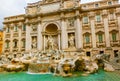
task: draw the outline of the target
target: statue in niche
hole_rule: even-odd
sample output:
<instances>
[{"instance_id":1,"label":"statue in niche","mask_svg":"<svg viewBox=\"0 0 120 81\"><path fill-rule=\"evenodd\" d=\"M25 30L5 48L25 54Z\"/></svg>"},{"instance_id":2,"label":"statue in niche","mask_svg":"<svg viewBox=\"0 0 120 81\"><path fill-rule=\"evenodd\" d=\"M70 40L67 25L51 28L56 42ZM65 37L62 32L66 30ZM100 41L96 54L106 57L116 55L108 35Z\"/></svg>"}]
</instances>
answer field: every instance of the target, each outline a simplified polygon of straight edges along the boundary
<instances>
[{"instance_id":1,"label":"statue in niche","mask_svg":"<svg viewBox=\"0 0 120 81\"><path fill-rule=\"evenodd\" d=\"M33 49L37 48L37 39L38 38L34 37L32 39L32 47Z\"/></svg>"},{"instance_id":2,"label":"statue in niche","mask_svg":"<svg viewBox=\"0 0 120 81\"><path fill-rule=\"evenodd\" d=\"M70 34L68 41L69 45L69 47L75 47L75 39L74 34Z\"/></svg>"},{"instance_id":3,"label":"statue in niche","mask_svg":"<svg viewBox=\"0 0 120 81\"><path fill-rule=\"evenodd\" d=\"M54 40L52 36L50 36L52 35L48 36L47 43L47 47L49 50L54 49Z\"/></svg>"}]
</instances>

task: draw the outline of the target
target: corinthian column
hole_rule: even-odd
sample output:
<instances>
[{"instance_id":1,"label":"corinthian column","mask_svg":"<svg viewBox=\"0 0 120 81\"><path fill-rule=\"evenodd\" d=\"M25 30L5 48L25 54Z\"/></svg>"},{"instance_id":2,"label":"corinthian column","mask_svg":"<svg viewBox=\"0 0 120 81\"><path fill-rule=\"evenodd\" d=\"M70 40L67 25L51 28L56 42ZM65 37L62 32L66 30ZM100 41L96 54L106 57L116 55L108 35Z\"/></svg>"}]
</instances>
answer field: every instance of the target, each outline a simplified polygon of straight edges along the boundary
<instances>
[{"instance_id":1,"label":"corinthian column","mask_svg":"<svg viewBox=\"0 0 120 81\"><path fill-rule=\"evenodd\" d=\"M31 30L30 32L31 28L29 24L27 24L26 27L26 52L30 52L31 48L31 38L30 34Z\"/></svg>"},{"instance_id":2,"label":"corinthian column","mask_svg":"<svg viewBox=\"0 0 120 81\"><path fill-rule=\"evenodd\" d=\"M21 43L21 39L22 29L23 24L21 23L19 23L18 28L19 32L19 36L18 45L18 51L20 52L22 47Z\"/></svg>"},{"instance_id":3,"label":"corinthian column","mask_svg":"<svg viewBox=\"0 0 120 81\"><path fill-rule=\"evenodd\" d=\"M107 14L107 12L105 11L103 11L103 15L104 27L105 35L106 47L110 47L110 38L108 37L110 37L109 34L108 19Z\"/></svg>"},{"instance_id":4,"label":"corinthian column","mask_svg":"<svg viewBox=\"0 0 120 81\"><path fill-rule=\"evenodd\" d=\"M37 47L40 52L42 49L42 44L43 46L42 39L42 32L41 34L42 31L41 20L38 25L38 26L37 30L38 28L37 33L38 31L37 42L38 42L37 45L38 43Z\"/></svg>"},{"instance_id":5,"label":"corinthian column","mask_svg":"<svg viewBox=\"0 0 120 81\"><path fill-rule=\"evenodd\" d=\"M10 38L10 52L14 51L13 50L13 33L14 25L12 23L10 26L11 31L10 29L10 33L11 35Z\"/></svg>"},{"instance_id":6,"label":"corinthian column","mask_svg":"<svg viewBox=\"0 0 120 81\"><path fill-rule=\"evenodd\" d=\"M67 26L64 16L63 18L63 13L60 15L62 16L61 23L61 37L62 41L61 39L62 43L62 49L64 49L68 48L68 39L67 30Z\"/></svg>"},{"instance_id":7,"label":"corinthian column","mask_svg":"<svg viewBox=\"0 0 120 81\"><path fill-rule=\"evenodd\" d=\"M75 32L76 36L75 39L76 37L76 47L79 48L83 48L83 43L82 30L82 25L80 24L82 24L80 20L79 11L76 11L76 34Z\"/></svg>"},{"instance_id":8,"label":"corinthian column","mask_svg":"<svg viewBox=\"0 0 120 81\"><path fill-rule=\"evenodd\" d=\"M119 39L117 40L120 40L120 8L117 8L116 10L117 12L116 13L118 24L119 35Z\"/></svg>"},{"instance_id":9,"label":"corinthian column","mask_svg":"<svg viewBox=\"0 0 120 81\"><path fill-rule=\"evenodd\" d=\"M95 28L95 24L94 13L92 12L90 12L90 23L92 24L90 24L92 36L92 44L93 48L96 48L96 41Z\"/></svg>"}]
</instances>

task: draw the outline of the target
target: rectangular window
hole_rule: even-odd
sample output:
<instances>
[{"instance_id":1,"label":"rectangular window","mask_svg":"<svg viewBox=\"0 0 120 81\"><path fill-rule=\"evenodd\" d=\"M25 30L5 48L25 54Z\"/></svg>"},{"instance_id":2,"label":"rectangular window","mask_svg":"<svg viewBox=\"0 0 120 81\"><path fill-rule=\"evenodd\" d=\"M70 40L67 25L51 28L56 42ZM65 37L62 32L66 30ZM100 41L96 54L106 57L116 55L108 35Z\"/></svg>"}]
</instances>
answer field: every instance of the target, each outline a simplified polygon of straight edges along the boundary
<instances>
[{"instance_id":1,"label":"rectangular window","mask_svg":"<svg viewBox=\"0 0 120 81\"><path fill-rule=\"evenodd\" d=\"M99 6L99 4L95 4L95 8L98 8Z\"/></svg>"},{"instance_id":2,"label":"rectangular window","mask_svg":"<svg viewBox=\"0 0 120 81\"><path fill-rule=\"evenodd\" d=\"M24 31L26 30L26 26L24 24L22 27L23 32Z\"/></svg>"},{"instance_id":3,"label":"rectangular window","mask_svg":"<svg viewBox=\"0 0 120 81\"><path fill-rule=\"evenodd\" d=\"M96 21L99 22L101 21L101 16L100 15L96 15Z\"/></svg>"},{"instance_id":4,"label":"rectangular window","mask_svg":"<svg viewBox=\"0 0 120 81\"><path fill-rule=\"evenodd\" d=\"M112 2L110 1L109 0L108 5L112 5Z\"/></svg>"},{"instance_id":5,"label":"rectangular window","mask_svg":"<svg viewBox=\"0 0 120 81\"><path fill-rule=\"evenodd\" d=\"M9 48L9 42L6 42L6 48Z\"/></svg>"},{"instance_id":6,"label":"rectangular window","mask_svg":"<svg viewBox=\"0 0 120 81\"><path fill-rule=\"evenodd\" d=\"M117 41L116 33L112 33L112 40L113 42Z\"/></svg>"},{"instance_id":7,"label":"rectangular window","mask_svg":"<svg viewBox=\"0 0 120 81\"><path fill-rule=\"evenodd\" d=\"M103 36L104 35L100 34L98 36L99 43L102 43L103 41Z\"/></svg>"},{"instance_id":8,"label":"rectangular window","mask_svg":"<svg viewBox=\"0 0 120 81\"><path fill-rule=\"evenodd\" d=\"M90 58L91 54L90 52L86 52L86 56L89 56Z\"/></svg>"},{"instance_id":9,"label":"rectangular window","mask_svg":"<svg viewBox=\"0 0 120 81\"><path fill-rule=\"evenodd\" d=\"M18 31L18 27L16 25L14 28L15 33L16 32Z\"/></svg>"},{"instance_id":10,"label":"rectangular window","mask_svg":"<svg viewBox=\"0 0 120 81\"><path fill-rule=\"evenodd\" d=\"M25 40L21 41L23 42L23 48L25 48Z\"/></svg>"},{"instance_id":11,"label":"rectangular window","mask_svg":"<svg viewBox=\"0 0 120 81\"><path fill-rule=\"evenodd\" d=\"M10 32L10 28L8 27L6 30L7 34L8 33Z\"/></svg>"},{"instance_id":12,"label":"rectangular window","mask_svg":"<svg viewBox=\"0 0 120 81\"><path fill-rule=\"evenodd\" d=\"M88 23L88 17L83 17L83 23L86 24Z\"/></svg>"},{"instance_id":13,"label":"rectangular window","mask_svg":"<svg viewBox=\"0 0 120 81\"><path fill-rule=\"evenodd\" d=\"M90 43L90 39L89 35L86 35L85 38L86 43Z\"/></svg>"}]
</instances>

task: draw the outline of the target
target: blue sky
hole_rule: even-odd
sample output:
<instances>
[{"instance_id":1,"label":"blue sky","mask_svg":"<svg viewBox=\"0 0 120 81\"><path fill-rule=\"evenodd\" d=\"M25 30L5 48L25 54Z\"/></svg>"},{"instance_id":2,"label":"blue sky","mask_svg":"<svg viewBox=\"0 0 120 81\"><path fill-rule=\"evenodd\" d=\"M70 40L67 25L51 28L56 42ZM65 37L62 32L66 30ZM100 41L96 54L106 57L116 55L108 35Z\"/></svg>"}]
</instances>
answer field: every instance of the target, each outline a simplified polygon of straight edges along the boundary
<instances>
[{"instance_id":1,"label":"blue sky","mask_svg":"<svg viewBox=\"0 0 120 81\"><path fill-rule=\"evenodd\" d=\"M41 0L0 0L0 28L4 27L3 26L2 21L3 23L3 19L4 17L16 15L23 14L25 13L25 11L24 7L26 7L28 2L29 3L40 1ZM92 2L97 1L99 0L81 0L81 3Z\"/></svg>"}]
</instances>

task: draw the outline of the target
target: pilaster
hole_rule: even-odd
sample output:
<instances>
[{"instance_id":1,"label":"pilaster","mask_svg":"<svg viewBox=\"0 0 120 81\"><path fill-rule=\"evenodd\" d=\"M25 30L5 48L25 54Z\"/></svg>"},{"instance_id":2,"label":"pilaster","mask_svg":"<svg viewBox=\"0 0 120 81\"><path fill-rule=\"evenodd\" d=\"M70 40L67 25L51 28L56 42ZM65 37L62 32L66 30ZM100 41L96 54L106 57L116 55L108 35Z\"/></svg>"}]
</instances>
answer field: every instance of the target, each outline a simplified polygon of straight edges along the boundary
<instances>
[{"instance_id":1,"label":"pilaster","mask_svg":"<svg viewBox=\"0 0 120 81\"><path fill-rule=\"evenodd\" d=\"M42 38L43 40L42 35L42 30L41 21L39 21L38 24L38 29L37 27L38 31L37 29L38 34L36 35L38 35L37 38L37 45L38 43L37 47L40 52L42 49L43 44L42 41L43 41ZM40 19L39 17L38 19Z\"/></svg>"},{"instance_id":2,"label":"pilaster","mask_svg":"<svg viewBox=\"0 0 120 81\"><path fill-rule=\"evenodd\" d=\"M77 49L82 48L83 48L83 43L82 30L82 23L81 23L79 11L77 9L76 14L76 34L75 32L76 36L76 48L79 48Z\"/></svg>"},{"instance_id":3,"label":"pilaster","mask_svg":"<svg viewBox=\"0 0 120 81\"><path fill-rule=\"evenodd\" d=\"M62 49L64 49L68 48L68 39L67 30L67 26L66 19L64 17L64 13L61 13L61 38L62 44L61 42L62 46Z\"/></svg>"},{"instance_id":4,"label":"pilaster","mask_svg":"<svg viewBox=\"0 0 120 81\"><path fill-rule=\"evenodd\" d=\"M118 24L117 22L118 26L119 34L119 39L117 40L120 40L120 8L117 8L116 10L117 12L116 13Z\"/></svg>"},{"instance_id":5,"label":"pilaster","mask_svg":"<svg viewBox=\"0 0 120 81\"><path fill-rule=\"evenodd\" d=\"M21 33L23 32L21 32L23 24L21 23L19 23L18 28L19 37L18 42L18 51L20 52L22 47L21 42Z\"/></svg>"},{"instance_id":6,"label":"pilaster","mask_svg":"<svg viewBox=\"0 0 120 81\"><path fill-rule=\"evenodd\" d=\"M11 34L10 39L10 52L14 51L13 50L13 35L14 25L12 23L10 26L10 36Z\"/></svg>"},{"instance_id":7,"label":"pilaster","mask_svg":"<svg viewBox=\"0 0 120 81\"><path fill-rule=\"evenodd\" d=\"M107 12L108 11L104 10L102 16L103 16L104 26L105 35L106 47L110 47L110 40L109 31L108 18Z\"/></svg>"},{"instance_id":8,"label":"pilaster","mask_svg":"<svg viewBox=\"0 0 120 81\"><path fill-rule=\"evenodd\" d=\"M94 18L94 12L90 12L90 16L89 14L90 20L90 24L91 30L92 40L92 44L93 48L96 48L96 41L95 28L95 18L94 20L95 16Z\"/></svg>"},{"instance_id":9,"label":"pilaster","mask_svg":"<svg viewBox=\"0 0 120 81\"><path fill-rule=\"evenodd\" d=\"M31 48L31 35L30 34L31 30L30 26L31 28L30 24L26 24L26 48L25 46L26 52L30 52Z\"/></svg>"}]
</instances>

